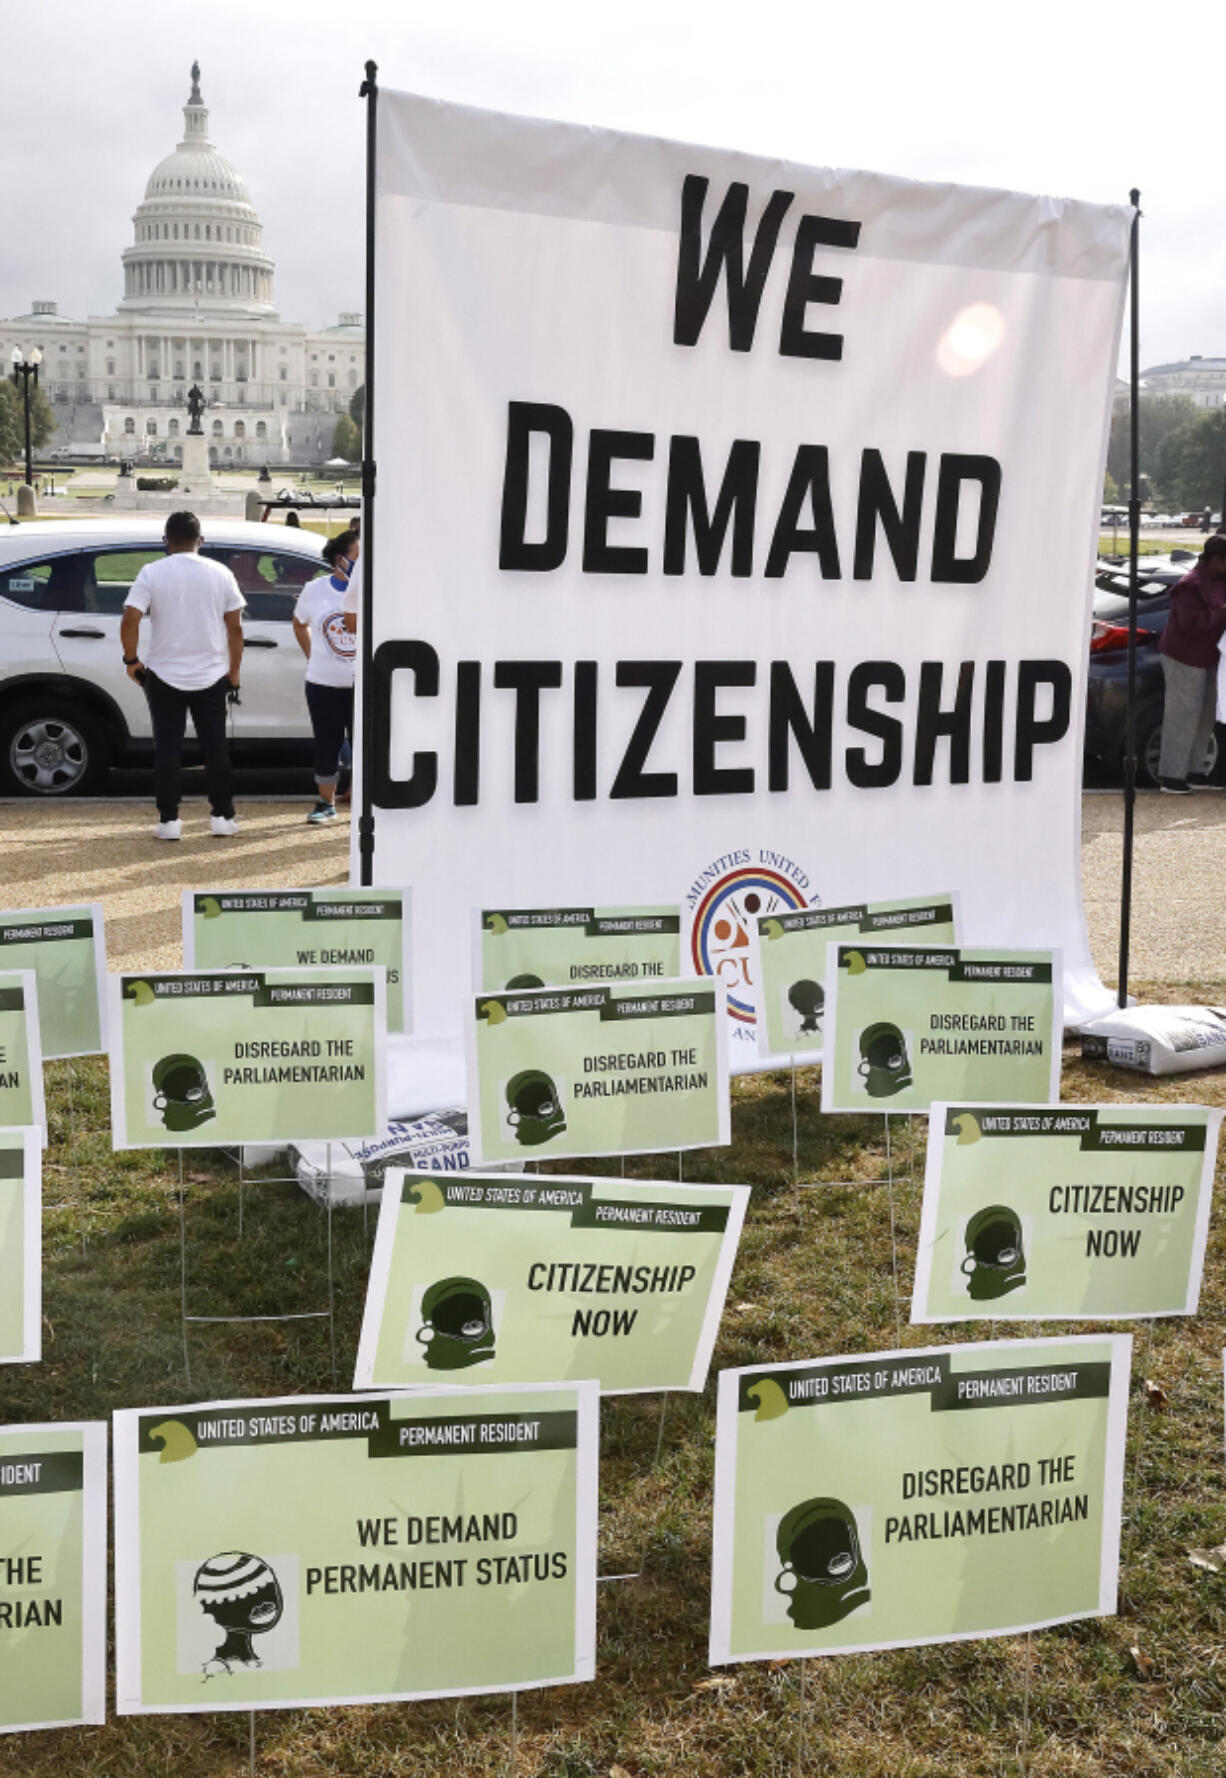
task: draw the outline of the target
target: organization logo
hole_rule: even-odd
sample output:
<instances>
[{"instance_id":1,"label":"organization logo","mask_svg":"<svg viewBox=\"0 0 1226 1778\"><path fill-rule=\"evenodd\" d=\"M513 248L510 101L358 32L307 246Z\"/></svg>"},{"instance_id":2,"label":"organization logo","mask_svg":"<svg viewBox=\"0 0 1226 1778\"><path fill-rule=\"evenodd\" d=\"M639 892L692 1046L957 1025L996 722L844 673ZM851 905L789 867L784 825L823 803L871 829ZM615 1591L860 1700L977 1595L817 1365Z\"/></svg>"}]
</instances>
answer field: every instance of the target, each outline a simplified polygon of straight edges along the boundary
<instances>
[{"instance_id":1,"label":"organization logo","mask_svg":"<svg viewBox=\"0 0 1226 1778\"><path fill-rule=\"evenodd\" d=\"M330 613L322 619L320 628L324 639L333 654L344 660L353 660L356 656L356 634L346 629L343 612L338 610Z\"/></svg>"},{"instance_id":2,"label":"organization logo","mask_svg":"<svg viewBox=\"0 0 1226 1778\"><path fill-rule=\"evenodd\" d=\"M724 983L734 1032L751 1041L756 1020L756 985L753 979L751 936L756 920L775 912L798 910L817 903L809 875L786 855L764 847L757 849L742 848L716 859L699 873L687 892L686 904L690 914L690 954L696 972L714 976Z\"/></svg>"}]
</instances>

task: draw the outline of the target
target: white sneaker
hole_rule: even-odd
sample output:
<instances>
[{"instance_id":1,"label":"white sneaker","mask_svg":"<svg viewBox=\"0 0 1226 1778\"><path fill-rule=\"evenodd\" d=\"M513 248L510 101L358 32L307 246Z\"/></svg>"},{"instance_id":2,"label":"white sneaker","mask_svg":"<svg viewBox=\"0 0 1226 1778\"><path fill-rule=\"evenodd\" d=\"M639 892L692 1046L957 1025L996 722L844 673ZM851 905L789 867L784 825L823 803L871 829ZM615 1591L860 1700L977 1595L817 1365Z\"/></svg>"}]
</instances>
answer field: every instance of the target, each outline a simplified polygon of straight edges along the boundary
<instances>
[{"instance_id":1,"label":"white sneaker","mask_svg":"<svg viewBox=\"0 0 1226 1778\"><path fill-rule=\"evenodd\" d=\"M238 823L235 817L221 817L213 815L210 824L212 837L229 837L238 833Z\"/></svg>"},{"instance_id":2,"label":"white sneaker","mask_svg":"<svg viewBox=\"0 0 1226 1778\"><path fill-rule=\"evenodd\" d=\"M182 821L177 818L171 821L159 822L153 830L153 837L158 840L167 841L179 841L182 836Z\"/></svg>"}]
</instances>

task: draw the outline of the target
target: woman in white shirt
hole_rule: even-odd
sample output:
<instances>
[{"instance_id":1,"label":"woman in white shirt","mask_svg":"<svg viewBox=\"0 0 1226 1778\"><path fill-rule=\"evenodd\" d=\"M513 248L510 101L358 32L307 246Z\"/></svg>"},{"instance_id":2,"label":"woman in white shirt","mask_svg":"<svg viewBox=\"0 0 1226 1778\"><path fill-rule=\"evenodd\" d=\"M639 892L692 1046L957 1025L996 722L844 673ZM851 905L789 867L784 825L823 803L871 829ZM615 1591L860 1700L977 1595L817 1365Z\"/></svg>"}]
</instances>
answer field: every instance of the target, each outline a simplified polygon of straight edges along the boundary
<instances>
[{"instance_id":1,"label":"woman in white shirt","mask_svg":"<svg viewBox=\"0 0 1226 1778\"><path fill-rule=\"evenodd\" d=\"M293 620L294 633L308 661L305 689L315 742L315 772L318 794L316 804L306 819L313 825L336 819L335 803L341 751L347 737L352 743L356 638L345 626L343 596L359 548L357 534L349 529L326 541L322 552L330 571L305 585L296 603Z\"/></svg>"}]
</instances>

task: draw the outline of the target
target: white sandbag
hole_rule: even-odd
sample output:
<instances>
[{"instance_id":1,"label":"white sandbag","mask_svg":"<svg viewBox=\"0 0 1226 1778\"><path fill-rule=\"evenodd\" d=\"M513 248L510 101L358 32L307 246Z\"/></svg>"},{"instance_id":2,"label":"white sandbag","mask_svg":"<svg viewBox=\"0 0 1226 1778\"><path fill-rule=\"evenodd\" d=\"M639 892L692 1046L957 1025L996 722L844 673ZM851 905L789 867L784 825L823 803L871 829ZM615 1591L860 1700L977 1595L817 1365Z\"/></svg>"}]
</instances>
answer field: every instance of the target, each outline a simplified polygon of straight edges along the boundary
<instances>
[{"instance_id":1,"label":"white sandbag","mask_svg":"<svg viewBox=\"0 0 1226 1778\"><path fill-rule=\"evenodd\" d=\"M1103 1060L1153 1076L1167 1076L1226 1065L1226 1008L1197 1006L1137 1006L1112 1012L1081 1026L1083 1060Z\"/></svg>"},{"instance_id":2,"label":"white sandbag","mask_svg":"<svg viewBox=\"0 0 1226 1778\"><path fill-rule=\"evenodd\" d=\"M401 1122L390 1122L388 1136L368 1143L359 1140L305 1141L294 1145L291 1152L301 1188L320 1203L349 1204L380 1200L385 1167L403 1167L415 1170L464 1171L471 1165L466 1111L452 1109Z\"/></svg>"},{"instance_id":3,"label":"white sandbag","mask_svg":"<svg viewBox=\"0 0 1226 1778\"><path fill-rule=\"evenodd\" d=\"M390 1033L387 1046L387 1101L389 1118L403 1122L415 1119L426 1113L466 1104L467 1090L463 1044L461 1036L428 1038Z\"/></svg>"}]
</instances>

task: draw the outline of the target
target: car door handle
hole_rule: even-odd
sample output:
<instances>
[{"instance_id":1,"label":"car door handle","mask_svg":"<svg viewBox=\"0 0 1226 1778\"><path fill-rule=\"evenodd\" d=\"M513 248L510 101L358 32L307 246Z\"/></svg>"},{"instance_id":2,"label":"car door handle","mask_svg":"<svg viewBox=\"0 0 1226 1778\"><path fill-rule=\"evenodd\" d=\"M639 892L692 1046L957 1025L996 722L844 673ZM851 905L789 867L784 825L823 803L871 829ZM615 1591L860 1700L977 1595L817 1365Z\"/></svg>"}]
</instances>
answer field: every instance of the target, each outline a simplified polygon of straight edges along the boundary
<instances>
[{"instance_id":1,"label":"car door handle","mask_svg":"<svg viewBox=\"0 0 1226 1778\"><path fill-rule=\"evenodd\" d=\"M79 639L105 639L106 631L90 628L63 628L57 633L64 638Z\"/></svg>"},{"instance_id":2,"label":"car door handle","mask_svg":"<svg viewBox=\"0 0 1226 1778\"><path fill-rule=\"evenodd\" d=\"M244 637L244 648L259 648L270 649L280 646L276 640L264 637Z\"/></svg>"}]
</instances>

